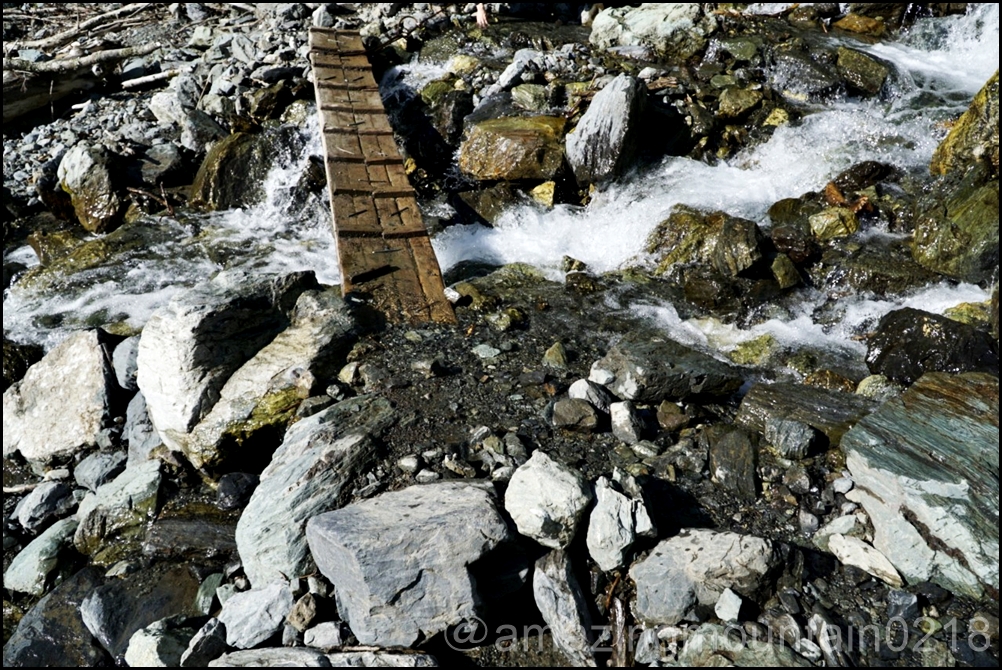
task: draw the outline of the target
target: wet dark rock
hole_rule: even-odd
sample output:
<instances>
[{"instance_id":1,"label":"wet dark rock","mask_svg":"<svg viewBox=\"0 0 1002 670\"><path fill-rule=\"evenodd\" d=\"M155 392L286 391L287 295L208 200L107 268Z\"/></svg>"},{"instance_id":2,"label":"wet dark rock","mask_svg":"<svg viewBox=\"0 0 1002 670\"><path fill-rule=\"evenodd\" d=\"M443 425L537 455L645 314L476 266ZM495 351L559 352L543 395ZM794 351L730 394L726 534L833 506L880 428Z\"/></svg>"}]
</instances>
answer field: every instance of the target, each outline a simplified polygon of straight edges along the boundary
<instances>
[{"instance_id":1,"label":"wet dark rock","mask_svg":"<svg viewBox=\"0 0 1002 670\"><path fill-rule=\"evenodd\" d=\"M80 613L81 602L102 583L99 572L92 568L87 568L68 579L41 600L23 617L10 641L3 647L3 667L99 667L109 662L107 656L85 626Z\"/></svg>"},{"instance_id":2,"label":"wet dark rock","mask_svg":"<svg viewBox=\"0 0 1002 670\"><path fill-rule=\"evenodd\" d=\"M998 341L986 332L950 319L908 308L890 313L882 319L876 332L869 340L867 363L872 372L906 385L913 383L929 372L959 373L964 372L984 372L997 375L999 370Z\"/></svg>"},{"instance_id":3,"label":"wet dark rock","mask_svg":"<svg viewBox=\"0 0 1002 670\"><path fill-rule=\"evenodd\" d=\"M592 635L592 621L585 595L574 575L573 569L569 555L563 551L556 551L537 561L533 578L533 592L536 604L552 634L554 643L575 667L596 667Z\"/></svg>"},{"instance_id":4,"label":"wet dark rock","mask_svg":"<svg viewBox=\"0 0 1002 670\"><path fill-rule=\"evenodd\" d=\"M138 549L145 533L147 523L157 511L160 485L162 481L160 461L150 461L127 469L113 481L101 487L94 493L89 493L80 504L77 516L80 523L74 540L77 550L86 555L97 565L112 565Z\"/></svg>"},{"instance_id":5,"label":"wet dark rock","mask_svg":"<svg viewBox=\"0 0 1002 670\"><path fill-rule=\"evenodd\" d=\"M304 535L304 528L309 520L344 503L350 491L349 485L371 469L378 454L376 444L370 436L378 436L396 420L391 405L383 398L368 396L345 401L320 414L295 424L287 433L284 442L262 474L260 485L255 489L238 525L237 540L247 576L255 586L267 584L276 580L309 573L313 567Z\"/></svg>"},{"instance_id":6,"label":"wet dark rock","mask_svg":"<svg viewBox=\"0 0 1002 670\"><path fill-rule=\"evenodd\" d=\"M704 432L704 437L709 447L709 463L711 475L715 483L747 501L753 501L758 497L759 487L757 470L758 460L758 449L744 430L727 427L714 427Z\"/></svg>"},{"instance_id":7,"label":"wet dark rock","mask_svg":"<svg viewBox=\"0 0 1002 670\"><path fill-rule=\"evenodd\" d=\"M59 165L58 175L62 189L70 195L77 219L86 230L93 233L105 233L119 224L124 210L124 202L119 195L121 185L117 183L115 177L119 172L113 164L113 158L106 149L79 144L66 153Z\"/></svg>"},{"instance_id":8,"label":"wet dark rock","mask_svg":"<svg viewBox=\"0 0 1002 670\"><path fill-rule=\"evenodd\" d=\"M764 436L767 443L775 449L781 457L790 460L802 460L808 456L816 437L816 431L809 425L796 421L790 421L778 419L770 419L766 420Z\"/></svg>"},{"instance_id":9,"label":"wet dark rock","mask_svg":"<svg viewBox=\"0 0 1002 670\"><path fill-rule=\"evenodd\" d=\"M931 171L936 174L962 173L979 163L984 164L992 171L997 179L999 164L999 77L997 72L976 96L970 108L956 123L948 136L938 148L931 163Z\"/></svg>"},{"instance_id":10,"label":"wet dark rock","mask_svg":"<svg viewBox=\"0 0 1002 670\"><path fill-rule=\"evenodd\" d=\"M123 657L130 640L135 633L158 621L175 616L194 616L193 603L199 585L186 568L178 567L165 571L156 569L131 575L127 580L114 580L102 586L94 585L79 606L80 615L87 629L115 659Z\"/></svg>"},{"instance_id":11,"label":"wet dark rock","mask_svg":"<svg viewBox=\"0 0 1002 670\"><path fill-rule=\"evenodd\" d=\"M841 46L838 51L837 69L850 90L866 96L875 96L879 94L891 73L890 66L879 59L857 50Z\"/></svg>"},{"instance_id":12,"label":"wet dark rock","mask_svg":"<svg viewBox=\"0 0 1002 670\"><path fill-rule=\"evenodd\" d=\"M740 88L732 86L725 89L720 96L718 114L720 118L730 120L743 117L758 107L764 98L764 94L757 90Z\"/></svg>"},{"instance_id":13,"label":"wet dark rock","mask_svg":"<svg viewBox=\"0 0 1002 670\"><path fill-rule=\"evenodd\" d=\"M260 481L260 476L246 473L231 473L221 477L217 490L217 507L224 511L232 511L244 508L250 500L253 493Z\"/></svg>"},{"instance_id":14,"label":"wet dark rock","mask_svg":"<svg viewBox=\"0 0 1002 670\"><path fill-rule=\"evenodd\" d=\"M493 489L467 483L446 483L415 487L388 494L314 518L307 526L307 536L314 559L324 576L338 586L339 612L363 645L410 647L420 639L432 636L479 614L479 601L468 569L510 539L510 531L497 509Z\"/></svg>"},{"instance_id":15,"label":"wet dark rock","mask_svg":"<svg viewBox=\"0 0 1002 670\"><path fill-rule=\"evenodd\" d=\"M113 363L116 378L120 387L125 390L131 392L139 391L136 378L138 371L138 361L139 337L132 337L119 344L114 350Z\"/></svg>"},{"instance_id":16,"label":"wet dark rock","mask_svg":"<svg viewBox=\"0 0 1002 670\"><path fill-rule=\"evenodd\" d=\"M809 221L810 217L820 212L823 207L812 199L786 199L778 202L770 208L769 215L772 222L771 234L774 245L779 252L787 254L794 263L801 264L809 260L815 252L815 243Z\"/></svg>"},{"instance_id":17,"label":"wet dark rock","mask_svg":"<svg viewBox=\"0 0 1002 670\"><path fill-rule=\"evenodd\" d=\"M163 186L168 187L176 185L177 180L181 178L181 173L185 165L182 155L178 148L171 144L159 144L147 149L140 159L140 168L143 182L148 185L156 187Z\"/></svg>"},{"instance_id":18,"label":"wet dark rock","mask_svg":"<svg viewBox=\"0 0 1002 670\"><path fill-rule=\"evenodd\" d=\"M662 429L671 433L678 432L689 426L690 418L676 403L665 401L658 407L657 414L658 423Z\"/></svg>"},{"instance_id":19,"label":"wet dark rock","mask_svg":"<svg viewBox=\"0 0 1002 670\"><path fill-rule=\"evenodd\" d=\"M979 374L951 375L935 373L926 375L899 399L889 401L845 436L843 446L856 488L847 497L863 506L874 525L874 547L885 555L909 583L933 582L957 594L975 597L998 593L998 526L994 503L998 498L998 376Z\"/></svg>"},{"instance_id":20,"label":"wet dark rock","mask_svg":"<svg viewBox=\"0 0 1002 670\"><path fill-rule=\"evenodd\" d=\"M27 242L35 253L41 265L46 267L50 266L59 260L68 256L88 239L88 234L81 227L76 229L51 231L41 230L35 231L28 235Z\"/></svg>"},{"instance_id":21,"label":"wet dark rock","mask_svg":"<svg viewBox=\"0 0 1002 670\"><path fill-rule=\"evenodd\" d=\"M743 219L728 217L724 224L713 253L713 264L716 270L726 276L734 277L752 268L763 256L760 246L764 237L758 227L754 222Z\"/></svg>"},{"instance_id":22,"label":"wet dark rock","mask_svg":"<svg viewBox=\"0 0 1002 670\"><path fill-rule=\"evenodd\" d=\"M695 395L726 397L738 390L744 381L741 371L702 354L671 340L658 339L634 333L627 336L614 347L607 356L593 365L590 380L608 387L617 397L641 403L656 404L668 399L679 400Z\"/></svg>"},{"instance_id":23,"label":"wet dark rock","mask_svg":"<svg viewBox=\"0 0 1002 670\"><path fill-rule=\"evenodd\" d=\"M43 358L44 352L41 348L33 345L20 345L9 341L5 338L3 342L3 391L6 392L10 387L23 379L29 368Z\"/></svg>"},{"instance_id":24,"label":"wet dark rock","mask_svg":"<svg viewBox=\"0 0 1002 670\"><path fill-rule=\"evenodd\" d=\"M599 416L597 411L588 401L581 399L567 399L558 401L554 406L552 422L554 427L581 433L593 433L597 431L599 426Z\"/></svg>"},{"instance_id":25,"label":"wet dark rock","mask_svg":"<svg viewBox=\"0 0 1002 670\"><path fill-rule=\"evenodd\" d=\"M657 274L667 273L673 266L694 263L711 263L718 240L728 216L721 213L708 214L679 204L672 211L668 219L658 225L649 237L646 246L646 252L655 256L658 262Z\"/></svg>"},{"instance_id":26,"label":"wet dark rock","mask_svg":"<svg viewBox=\"0 0 1002 670\"><path fill-rule=\"evenodd\" d=\"M515 117L485 121L474 126L460 149L459 164L462 171L473 178L484 181L508 181L531 180L545 181L553 179L564 165L563 138L566 120L556 117Z\"/></svg>"},{"instance_id":27,"label":"wet dark rock","mask_svg":"<svg viewBox=\"0 0 1002 670\"><path fill-rule=\"evenodd\" d=\"M494 225L500 216L510 208L522 200L520 193L509 184L501 183L486 188L460 193L458 197L464 206L469 208L473 215L489 225Z\"/></svg>"},{"instance_id":28,"label":"wet dark rock","mask_svg":"<svg viewBox=\"0 0 1002 670\"><path fill-rule=\"evenodd\" d=\"M887 179L896 174L895 166L875 161L865 161L855 165L841 173L831 182L845 196L862 191Z\"/></svg>"},{"instance_id":29,"label":"wet dark rock","mask_svg":"<svg viewBox=\"0 0 1002 670\"><path fill-rule=\"evenodd\" d=\"M154 559L175 561L192 560L203 560L217 558L226 559L236 553L235 524L231 521L215 521L210 518L187 519L183 518L157 519L147 531L142 546L143 554Z\"/></svg>"},{"instance_id":30,"label":"wet dark rock","mask_svg":"<svg viewBox=\"0 0 1002 670\"><path fill-rule=\"evenodd\" d=\"M181 657L180 667L187 668L193 668L208 667L210 663L224 655L228 650L225 627L218 619L211 619L198 631L190 641L187 649Z\"/></svg>"},{"instance_id":31,"label":"wet dark rock","mask_svg":"<svg viewBox=\"0 0 1002 670\"><path fill-rule=\"evenodd\" d=\"M807 275L815 286L823 288L836 297L870 293L878 295L898 294L913 289L929 285L937 280L938 276L915 261L907 244L892 238L882 239L878 238L870 241L857 250L840 246L825 250L819 259L807 269Z\"/></svg>"},{"instance_id":32,"label":"wet dark rock","mask_svg":"<svg viewBox=\"0 0 1002 670\"><path fill-rule=\"evenodd\" d=\"M464 129L464 119L474 111L473 97L471 92L452 89L437 97L431 105L428 114L434 128L449 146L458 147L460 143Z\"/></svg>"},{"instance_id":33,"label":"wet dark rock","mask_svg":"<svg viewBox=\"0 0 1002 670\"><path fill-rule=\"evenodd\" d=\"M284 152L296 152L303 147L296 129L284 128L256 135L237 133L229 136L212 148L199 169L191 189L190 204L194 207L210 211L218 211L255 205L263 199L265 179L277 156Z\"/></svg>"},{"instance_id":34,"label":"wet dark rock","mask_svg":"<svg viewBox=\"0 0 1002 670\"><path fill-rule=\"evenodd\" d=\"M735 422L763 435L767 424L771 420L796 421L810 426L826 436L833 445L838 444L847 431L878 407L877 403L859 396L791 383L756 384L744 399Z\"/></svg>"},{"instance_id":35,"label":"wet dark rock","mask_svg":"<svg viewBox=\"0 0 1002 670\"><path fill-rule=\"evenodd\" d=\"M996 286L993 293L992 302L992 335L997 341L999 338L999 291L998 286Z\"/></svg>"},{"instance_id":36,"label":"wet dark rock","mask_svg":"<svg viewBox=\"0 0 1002 670\"><path fill-rule=\"evenodd\" d=\"M87 490L94 491L116 478L126 468L127 455L121 452L109 453L98 452L87 457L74 468L74 477L77 484Z\"/></svg>"},{"instance_id":37,"label":"wet dark rock","mask_svg":"<svg viewBox=\"0 0 1002 670\"><path fill-rule=\"evenodd\" d=\"M855 13L850 13L845 16L834 23L834 27L845 32L867 36L873 38L880 38L886 33L887 27L881 18L873 18Z\"/></svg>"},{"instance_id":38,"label":"wet dark rock","mask_svg":"<svg viewBox=\"0 0 1002 670\"><path fill-rule=\"evenodd\" d=\"M788 100L801 103L821 101L837 93L841 86L841 80L834 68L816 61L809 51L790 50L778 51L773 56L774 63L770 85Z\"/></svg>"},{"instance_id":39,"label":"wet dark rock","mask_svg":"<svg viewBox=\"0 0 1002 670\"><path fill-rule=\"evenodd\" d=\"M620 75L595 96L589 108L575 129L567 138L566 145L567 159L579 184L593 184L620 177L632 166L641 147L642 119L646 111L647 99L646 87L641 81L627 75Z\"/></svg>"},{"instance_id":40,"label":"wet dark rock","mask_svg":"<svg viewBox=\"0 0 1002 670\"><path fill-rule=\"evenodd\" d=\"M918 596L908 592L893 589L888 592L887 599L887 614L888 620L902 620L910 623L918 620L921 614Z\"/></svg>"}]
</instances>

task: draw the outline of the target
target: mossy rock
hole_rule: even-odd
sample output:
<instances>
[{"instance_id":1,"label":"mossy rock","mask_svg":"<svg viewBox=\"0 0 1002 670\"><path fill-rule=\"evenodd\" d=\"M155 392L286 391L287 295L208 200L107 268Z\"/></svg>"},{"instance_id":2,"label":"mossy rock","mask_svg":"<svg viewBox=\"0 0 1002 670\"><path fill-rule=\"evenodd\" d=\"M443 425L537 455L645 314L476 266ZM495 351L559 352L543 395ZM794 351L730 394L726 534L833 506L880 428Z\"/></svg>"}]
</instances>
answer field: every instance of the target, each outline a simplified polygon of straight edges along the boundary
<instances>
[{"instance_id":1,"label":"mossy rock","mask_svg":"<svg viewBox=\"0 0 1002 670\"><path fill-rule=\"evenodd\" d=\"M946 317L958 322L980 328L989 328L992 324L992 301L982 303L963 303L947 310L944 314Z\"/></svg>"},{"instance_id":2,"label":"mossy rock","mask_svg":"<svg viewBox=\"0 0 1002 670\"><path fill-rule=\"evenodd\" d=\"M940 145L934 155L930 167L932 174L945 175L955 171L965 171L979 161L988 162L997 178L999 167L999 75L997 70L996 73L976 96L969 109L957 122L947 137Z\"/></svg>"},{"instance_id":3,"label":"mossy rock","mask_svg":"<svg viewBox=\"0 0 1002 670\"><path fill-rule=\"evenodd\" d=\"M880 60L862 52L845 47L839 47L837 67L840 74L850 89L868 96L875 96L879 94L891 73L890 66Z\"/></svg>"},{"instance_id":4,"label":"mossy rock","mask_svg":"<svg viewBox=\"0 0 1002 670\"><path fill-rule=\"evenodd\" d=\"M768 334L741 343L727 355L735 363L745 366L760 367L766 366L776 354L779 348L779 343L773 336Z\"/></svg>"},{"instance_id":5,"label":"mossy rock","mask_svg":"<svg viewBox=\"0 0 1002 670\"><path fill-rule=\"evenodd\" d=\"M645 251L654 256L657 262L656 275L666 274L673 266L696 263L707 264L711 262L726 220L726 214L708 214L679 204L672 211L668 219L657 226L648 239Z\"/></svg>"},{"instance_id":6,"label":"mossy rock","mask_svg":"<svg viewBox=\"0 0 1002 670\"><path fill-rule=\"evenodd\" d=\"M566 122L563 118L540 116L537 117L493 119L476 124L461 147L459 164L462 171L473 178L483 181L518 181L522 180L547 181L555 178L564 166L564 138Z\"/></svg>"}]
</instances>

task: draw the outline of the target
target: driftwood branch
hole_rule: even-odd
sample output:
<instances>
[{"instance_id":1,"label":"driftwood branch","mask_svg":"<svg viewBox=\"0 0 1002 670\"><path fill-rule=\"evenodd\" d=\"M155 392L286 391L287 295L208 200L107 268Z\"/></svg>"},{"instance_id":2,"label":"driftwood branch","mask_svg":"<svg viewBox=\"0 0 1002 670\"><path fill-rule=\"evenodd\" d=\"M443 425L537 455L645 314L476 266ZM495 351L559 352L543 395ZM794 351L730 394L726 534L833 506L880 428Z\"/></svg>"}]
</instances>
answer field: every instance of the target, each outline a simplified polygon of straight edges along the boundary
<instances>
[{"instance_id":1,"label":"driftwood branch","mask_svg":"<svg viewBox=\"0 0 1002 670\"><path fill-rule=\"evenodd\" d=\"M132 3L82 22L70 29L49 37L30 41L14 43L11 48L24 49L48 49L60 47L71 42L86 31L99 26L119 17L141 12L155 6L157 3Z\"/></svg>"},{"instance_id":2,"label":"driftwood branch","mask_svg":"<svg viewBox=\"0 0 1002 670\"><path fill-rule=\"evenodd\" d=\"M170 79L179 74L180 70L176 69L172 69L166 71L153 74L126 81L122 83L122 88L127 90L165 81Z\"/></svg>"},{"instance_id":3,"label":"driftwood branch","mask_svg":"<svg viewBox=\"0 0 1002 670\"><path fill-rule=\"evenodd\" d=\"M106 50L80 57L36 63L17 58L3 58L3 69L12 71L25 72L35 74L59 74L73 72L101 63L134 57L147 55L158 49L160 45L155 43L136 47Z\"/></svg>"},{"instance_id":4,"label":"driftwood branch","mask_svg":"<svg viewBox=\"0 0 1002 670\"><path fill-rule=\"evenodd\" d=\"M19 495L25 493L30 493L39 487L42 483L36 483L34 484L29 484L11 487L3 487L3 495Z\"/></svg>"}]
</instances>

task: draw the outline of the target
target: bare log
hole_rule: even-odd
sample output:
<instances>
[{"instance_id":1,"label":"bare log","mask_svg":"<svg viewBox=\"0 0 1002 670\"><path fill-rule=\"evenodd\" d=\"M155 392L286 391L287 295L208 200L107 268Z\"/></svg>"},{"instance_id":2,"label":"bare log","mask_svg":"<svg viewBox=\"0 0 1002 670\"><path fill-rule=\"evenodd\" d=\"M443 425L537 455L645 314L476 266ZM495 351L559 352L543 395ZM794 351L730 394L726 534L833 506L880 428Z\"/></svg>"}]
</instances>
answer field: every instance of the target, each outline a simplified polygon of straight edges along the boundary
<instances>
[{"instance_id":1,"label":"bare log","mask_svg":"<svg viewBox=\"0 0 1002 670\"><path fill-rule=\"evenodd\" d=\"M126 90L142 87L147 85L166 81L179 74L180 70L176 69L172 69L166 71L149 75L126 81L122 83L122 88Z\"/></svg>"},{"instance_id":2,"label":"bare log","mask_svg":"<svg viewBox=\"0 0 1002 670\"><path fill-rule=\"evenodd\" d=\"M60 47L72 41L85 32L118 17L140 12L155 6L158 3L132 3L82 22L73 28L43 39L20 42L15 42L11 47L18 49L48 49Z\"/></svg>"},{"instance_id":3,"label":"bare log","mask_svg":"<svg viewBox=\"0 0 1002 670\"><path fill-rule=\"evenodd\" d=\"M73 73L97 64L134 57L147 55L160 48L159 44L154 43L140 46L100 51L86 56L35 63L17 58L3 58L3 69L12 71L36 74L56 74Z\"/></svg>"}]
</instances>

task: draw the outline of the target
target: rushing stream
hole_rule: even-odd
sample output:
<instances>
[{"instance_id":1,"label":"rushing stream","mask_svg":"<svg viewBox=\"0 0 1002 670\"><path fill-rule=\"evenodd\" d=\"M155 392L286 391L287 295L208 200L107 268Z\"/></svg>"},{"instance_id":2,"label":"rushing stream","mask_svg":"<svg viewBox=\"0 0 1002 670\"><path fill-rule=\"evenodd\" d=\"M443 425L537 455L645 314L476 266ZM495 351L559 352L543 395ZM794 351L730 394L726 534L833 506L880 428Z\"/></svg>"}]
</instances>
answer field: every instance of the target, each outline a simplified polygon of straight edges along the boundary
<instances>
[{"instance_id":1,"label":"rushing stream","mask_svg":"<svg viewBox=\"0 0 1002 670\"><path fill-rule=\"evenodd\" d=\"M570 255L599 273L645 262L642 251L648 235L676 204L723 211L768 225L767 209L778 200L820 188L837 173L862 160L880 160L911 172L924 171L943 133L942 123L959 115L999 64L999 12L997 4L979 4L966 16L917 22L899 41L864 47L872 53L895 64L898 70L889 98L867 101L845 100L820 107L801 122L780 128L769 141L714 166L674 157L599 194L587 208L560 206L549 212L528 204L510 209L493 227L455 226L438 235L434 243L444 270L469 259L498 264L516 262L532 263L557 279L562 257ZM57 284L17 283L4 295L3 328L9 339L51 346L71 330L89 325L119 324L121 330L139 330L153 311L178 292L225 267L275 272L314 269L323 283L336 284L339 279L325 201L317 197L293 205L292 191L309 155L320 153L318 133L307 130L307 150L283 160L268 178L266 203L253 209L231 211L184 224L164 218L145 222L151 243ZM943 283L891 301L851 297L838 327L816 325L810 314L827 297L804 290L803 308L790 319L770 321L743 332L715 321L682 322L669 304L629 305L634 311L658 320L678 338L724 351L743 340L769 333L780 342L802 341L862 351L852 338L876 318L903 305L941 312L960 303L986 301L991 294L977 286ZM442 63L420 63L401 68L405 83L413 85L444 70ZM4 259L30 267L38 262L27 246ZM886 235L877 227L860 235Z\"/></svg>"}]
</instances>

